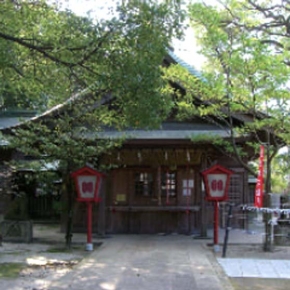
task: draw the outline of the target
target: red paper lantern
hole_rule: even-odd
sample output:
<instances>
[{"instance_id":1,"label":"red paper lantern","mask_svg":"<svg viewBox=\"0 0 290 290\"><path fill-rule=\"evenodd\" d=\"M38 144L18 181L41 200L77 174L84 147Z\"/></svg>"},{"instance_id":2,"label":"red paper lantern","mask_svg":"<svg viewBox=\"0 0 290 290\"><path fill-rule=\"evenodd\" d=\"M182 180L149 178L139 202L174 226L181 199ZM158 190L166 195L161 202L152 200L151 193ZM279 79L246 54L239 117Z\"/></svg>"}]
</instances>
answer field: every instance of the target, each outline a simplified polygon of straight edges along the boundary
<instances>
[{"instance_id":1,"label":"red paper lantern","mask_svg":"<svg viewBox=\"0 0 290 290\"><path fill-rule=\"evenodd\" d=\"M104 176L105 175L101 173L91 168L91 167L86 166L84 167L79 169L71 174L74 179L77 192L77 201L84 202L97 202L100 200L99 197L99 193L101 185L102 180Z\"/></svg>"},{"instance_id":2,"label":"red paper lantern","mask_svg":"<svg viewBox=\"0 0 290 290\"><path fill-rule=\"evenodd\" d=\"M208 169L204 170L202 174L204 181L206 192L206 198L207 200L216 201L223 201L228 199L228 191L230 179L230 176L234 173L230 170L225 168L220 165L217 164Z\"/></svg>"}]
</instances>

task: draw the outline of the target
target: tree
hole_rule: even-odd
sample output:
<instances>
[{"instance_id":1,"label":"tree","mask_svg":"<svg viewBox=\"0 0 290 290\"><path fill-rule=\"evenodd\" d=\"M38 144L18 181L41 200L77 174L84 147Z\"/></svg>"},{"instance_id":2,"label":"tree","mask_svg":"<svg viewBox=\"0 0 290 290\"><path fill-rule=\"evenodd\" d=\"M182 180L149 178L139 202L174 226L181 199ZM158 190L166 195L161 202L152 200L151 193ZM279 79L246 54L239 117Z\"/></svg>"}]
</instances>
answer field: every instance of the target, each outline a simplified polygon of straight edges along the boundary
<instances>
[{"instance_id":1,"label":"tree","mask_svg":"<svg viewBox=\"0 0 290 290\"><path fill-rule=\"evenodd\" d=\"M5 93L11 93L18 98L20 90L24 97L21 102L27 102L27 107L35 107L44 113L29 123L13 129L12 134L11 145L28 155L39 158L45 162L59 160L67 199L67 221L66 244L70 247L72 234L71 230L74 198L70 175L72 171L89 162L100 170L99 156L110 149L120 145L121 141L101 140L97 137L105 126L114 126L121 130L124 126L141 127L150 127L158 125L170 112L172 105L171 95L172 91L163 77L162 61L170 46L172 37L181 37L182 12L179 8L179 1L166 1L158 3L154 1L129 1L118 6L113 18L109 20L90 19L78 17L70 12L61 12L41 1L4 1L0 13L6 16L0 23L0 44L4 55L0 59L6 66L1 72L6 86ZM8 101L4 99L3 106Z\"/></svg>"},{"instance_id":2,"label":"tree","mask_svg":"<svg viewBox=\"0 0 290 290\"><path fill-rule=\"evenodd\" d=\"M28 107L34 107L41 111L66 100L74 93L88 87L106 90L125 97L123 84L125 77L132 78L132 82L139 83L142 77L143 88L154 87L155 84L148 86L148 80L153 81L159 78L154 78L155 71L151 65L161 62L173 35L180 35L179 19L183 16L177 11L178 5L173 1L154 5L153 1L130 1L117 7L115 15L111 20L92 19L75 16L71 11L58 11L55 7L47 5L45 1L6 1L1 3L0 12L3 16L0 23L1 69L1 88L7 96L13 95L17 100L19 104ZM143 65L151 71L152 76L139 74ZM1 101L3 105L8 101L8 97ZM153 102L152 109L159 105ZM122 70L127 74L115 73ZM151 102L157 99L152 96ZM147 41L150 36L152 41Z\"/></svg>"},{"instance_id":3,"label":"tree","mask_svg":"<svg viewBox=\"0 0 290 290\"><path fill-rule=\"evenodd\" d=\"M289 167L290 162L289 157L289 150L288 146L274 158L272 165L272 181L271 183L272 187L272 191L275 193L280 193L289 195L289 184L290 186L289 179L290 175L289 171L290 165Z\"/></svg>"},{"instance_id":4,"label":"tree","mask_svg":"<svg viewBox=\"0 0 290 290\"><path fill-rule=\"evenodd\" d=\"M230 142L216 139L212 142L217 148L235 159L252 174L258 175L245 161L244 157L250 149L258 153L259 144L266 145L267 166L266 187L266 193L271 193L271 162L279 149L289 142L290 135L288 114L289 102L288 75L289 77L288 25L286 19L289 7L289 1L281 1L281 4L271 4L273 1L230 0L224 1L220 0L217 6L208 5L204 2L190 4L188 8L191 25L195 32L201 48L199 52L207 58L207 62L203 72L203 79L198 79L187 74L176 67L169 70L167 74L169 79L181 82L188 95L178 102L181 116L199 115L211 122L216 122L231 134ZM269 248L270 233L266 237L265 247ZM248 141L244 147L239 143L240 138Z\"/></svg>"}]
</instances>

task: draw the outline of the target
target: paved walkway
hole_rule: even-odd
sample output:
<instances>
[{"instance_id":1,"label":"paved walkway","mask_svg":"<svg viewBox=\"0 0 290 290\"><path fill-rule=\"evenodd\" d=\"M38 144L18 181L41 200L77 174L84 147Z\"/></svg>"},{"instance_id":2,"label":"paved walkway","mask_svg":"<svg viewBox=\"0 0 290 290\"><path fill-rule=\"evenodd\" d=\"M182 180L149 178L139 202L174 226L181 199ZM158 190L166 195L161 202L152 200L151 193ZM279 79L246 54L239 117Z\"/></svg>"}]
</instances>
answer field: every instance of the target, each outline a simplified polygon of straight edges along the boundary
<instances>
[{"instance_id":1,"label":"paved walkway","mask_svg":"<svg viewBox=\"0 0 290 290\"><path fill-rule=\"evenodd\" d=\"M163 290L172 290L176 289L189 290L229 290L233 289L230 283L217 263L213 255L208 249L204 248L204 242L198 241L194 241L192 237L175 235L165 236L126 235L126 236L119 235L105 240L103 245L92 253L89 257L84 260L70 273L49 287L50 290L57 290L66 289L75 290L84 289L88 290L92 289L97 290L146 290L150 289Z\"/></svg>"},{"instance_id":2,"label":"paved walkway","mask_svg":"<svg viewBox=\"0 0 290 290\"><path fill-rule=\"evenodd\" d=\"M172 289L193 290L233 290L228 277L290 278L290 260L277 260L234 258L216 258L206 244L211 243L213 239L203 240L194 239L190 236L176 235L161 236L155 235L116 235L103 240L103 245L97 249L71 272L58 281L51 285L50 290L72 289L119 290L145 290L149 289L168 290ZM243 230L231 230L229 234L229 245L262 245L264 235L261 229L251 233ZM47 240L64 238L63 234L51 235L44 228L42 239ZM85 247L86 238L85 234L74 234L73 241L79 243L84 243ZM219 242L223 244L224 230L219 231ZM100 242L99 237L94 237L94 242ZM212 232L208 231L208 236L212 237Z\"/></svg>"},{"instance_id":3,"label":"paved walkway","mask_svg":"<svg viewBox=\"0 0 290 290\"><path fill-rule=\"evenodd\" d=\"M286 253L284 257L280 257L284 259L265 259L264 257L256 258L217 258L218 262L223 269L225 273L228 277L238 277L259 278L263 278L290 279L290 260L285 259L286 257ZM229 244L236 245L242 244L253 245L262 245L264 238L264 228L263 223L257 223L253 230L249 232L241 230L231 230L229 234ZM224 231L220 230L221 237L225 236L224 235Z\"/></svg>"},{"instance_id":4,"label":"paved walkway","mask_svg":"<svg viewBox=\"0 0 290 290\"><path fill-rule=\"evenodd\" d=\"M225 258L227 259L218 258L218 262L223 268L228 277L240 277L263 278L277 278L290 279L290 260L278 260L256 259L241 259Z\"/></svg>"},{"instance_id":5,"label":"paved walkway","mask_svg":"<svg viewBox=\"0 0 290 290\"><path fill-rule=\"evenodd\" d=\"M264 259L263 257L259 258L217 258L218 262L228 277L238 277L259 278L263 278L290 279L290 260L283 259ZM248 232L243 230L234 229L229 232L229 245L237 245L241 244L252 245L262 245L264 238L264 230L262 222L256 226L253 231ZM224 232L223 230L220 230L220 242L223 242Z\"/></svg>"}]
</instances>

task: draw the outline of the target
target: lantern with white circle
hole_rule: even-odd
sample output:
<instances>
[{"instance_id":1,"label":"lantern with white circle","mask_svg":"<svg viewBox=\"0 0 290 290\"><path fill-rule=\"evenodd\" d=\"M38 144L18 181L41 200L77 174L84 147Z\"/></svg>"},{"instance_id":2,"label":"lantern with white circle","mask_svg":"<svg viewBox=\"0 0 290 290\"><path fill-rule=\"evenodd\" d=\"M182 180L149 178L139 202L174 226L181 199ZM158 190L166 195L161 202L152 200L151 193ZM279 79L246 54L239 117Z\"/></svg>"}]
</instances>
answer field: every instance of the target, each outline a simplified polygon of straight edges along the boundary
<instances>
[{"instance_id":1,"label":"lantern with white circle","mask_svg":"<svg viewBox=\"0 0 290 290\"><path fill-rule=\"evenodd\" d=\"M230 177L233 173L231 170L225 168L220 165L216 164L210 168L203 171L202 174L204 181L206 192L206 200L214 202L214 221L213 219L214 227L214 251L218 252L219 250L218 236L219 220L219 201L224 201L228 199L228 192Z\"/></svg>"},{"instance_id":2,"label":"lantern with white circle","mask_svg":"<svg viewBox=\"0 0 290 290\"><path fill-rule=\"evenodd\" d=\"M206 192L206 198L207 200L218 201L223 201L228 199L228 191L231 173L232 174L234 173L230 170L225 168L220 165L217 164L208 169L204 170L202 173L204 181Z\"/></svg>"},{"instance_id":3,"label":"lantern with white circle","mask_svg":"<svg viewBox=\"0 0 290 290\"><path fill-rule=\"evenodd\" d=\"M101 184L104 174L101 173L88 166L79 169L71 174L74 179L77 192L77 201L82 202L86 202L87 206L87 241L86 248L89 252L93 250L92 235L92 207L93 203L100 202L99 196Z\"/></svg>"},{"instance_id":4,"label":"lantern with white circle","mask_svg":"<svg viewBox=\"0 0 290 290\"><path fill-rule=\"evenodd\" d=\"M77 190L77 201L84 202L98 202L99 200L99 193L102 180L103 176L103 174L91 168L91 167L86 166L72 173L72 177L74 178L76 190Z\"/></svg>"}]
</instances>

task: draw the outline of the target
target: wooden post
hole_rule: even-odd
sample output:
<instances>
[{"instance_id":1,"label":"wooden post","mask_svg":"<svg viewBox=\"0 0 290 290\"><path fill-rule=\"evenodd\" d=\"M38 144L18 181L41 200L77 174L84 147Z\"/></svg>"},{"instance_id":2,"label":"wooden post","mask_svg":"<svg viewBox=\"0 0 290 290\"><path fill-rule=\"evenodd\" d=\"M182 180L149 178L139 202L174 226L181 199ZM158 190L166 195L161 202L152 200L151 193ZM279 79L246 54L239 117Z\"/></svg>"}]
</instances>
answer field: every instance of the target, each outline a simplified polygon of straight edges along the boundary
<instances>
[{"instance_id":1,"label":"wooden post","mask_svg":"<svg viewBox=\"0 0 290 290\"><path fill-rule=\"evenodd\" d=\"M106 198L105 194L106 184L105 185L103 181L102 186L100 189L100 192L99 197L100 195L100 200L98 208L99 212L98 213L98 219L97 223L98 227L97 226L97 231L100 236L105 236L106 228Z\"/></svg>"},{"instance_id":2,"label":"wooden post","mask_svg":"<svg viewBox=\"0 0 290 290\"><path fill-rule=\"evenodd\" d=\"M231 203L230 202L229 206L227 218L226 225L226 232L225 232L223 248L222 257L224 258L226 257L226 253L228 241L228 239L230 228L232 216L232 212L233 204Z\"/></svg>"},{"instance_id":3,"label":"wooden post","mask_svg":"<svg viewBox=\"0 0 290 290\"><path fill-rule=\"evenodd\" d=\"M207 207L205 197L205 189L202 188L200 183L200 195L201 201L200 199L201 209L200 207L201 214L201 218L200 233L200 237L203 238L207 238ZM202 154L201 161L201 169L203 170L205 169L207 165L206 163L207 163L205 154ZM203 179L201 177L200 182L201 183Z\"/></svg>"},{"instance_id":4,"label":"wooden post","mask_svg":"<svg viewBox=\"0 0 290 290\"><path fill-rule=\"evenodd\" d=\"M161 166L158 166L157 173L157 187L158 201L158 205L160 206L162 205L161 196L161 181L162 183L161 178Z\"/></svg>"},{"instance_id":5,"label":"wooden post","mask_svg":"<svg viewBox=\"0 0 290 290\"><path fill-rule=\"evenodd\" d=\"M93 250L92 235L92 202L87 202L87 242L86 249L87 251L91 251Z\"/></svg>"},{"instance_id":6,"label":"wooden post","mask_svg":"<svg viewBox=\"0 0 290 290\"><path fill-rule=\"evenodd\" d=\"M219 251L218 237L219 223L218 221L219 217L219 209L218 202L216 201L214 201L214 246L213 244L214 248L214 251L217 252Z\"/></svg>"}]
</instances>

